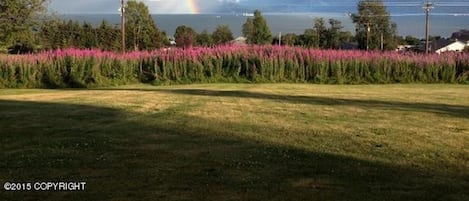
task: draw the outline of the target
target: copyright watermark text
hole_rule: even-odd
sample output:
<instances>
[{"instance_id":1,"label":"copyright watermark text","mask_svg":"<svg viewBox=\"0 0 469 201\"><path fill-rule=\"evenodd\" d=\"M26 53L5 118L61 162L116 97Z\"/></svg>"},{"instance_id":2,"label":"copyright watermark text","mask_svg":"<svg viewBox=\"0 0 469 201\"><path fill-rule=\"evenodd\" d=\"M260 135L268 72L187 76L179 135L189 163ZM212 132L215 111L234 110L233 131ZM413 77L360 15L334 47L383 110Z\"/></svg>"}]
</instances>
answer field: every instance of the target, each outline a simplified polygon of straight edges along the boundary
<instances>
[{"instance_id":1,"label":"copyright watermark text","mask_svg":"<svg viewBox=\"0 0 469 201\"><path fill-rule=\"evenodd\" d=\"M52 182L49 181L45 182L5 182L3 186L4 190L9 191L84 191L86 188L86 182L66 182L62 181L58 182Z\"/></svg>"}]
</instances>

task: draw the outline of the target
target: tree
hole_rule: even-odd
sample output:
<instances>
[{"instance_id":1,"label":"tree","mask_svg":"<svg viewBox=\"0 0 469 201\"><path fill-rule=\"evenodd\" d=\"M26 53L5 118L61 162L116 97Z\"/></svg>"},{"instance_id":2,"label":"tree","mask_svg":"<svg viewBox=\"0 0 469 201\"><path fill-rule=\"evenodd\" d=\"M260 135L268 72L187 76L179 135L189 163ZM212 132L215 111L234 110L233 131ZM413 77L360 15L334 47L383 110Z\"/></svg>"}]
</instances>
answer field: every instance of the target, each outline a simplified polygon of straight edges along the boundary
<instances>
[{"instance_id":1,"label":"tree","mask_svg":"<svg viewBox=\"0 0 469 201\"><path fill-rule=\"evenodd\" d=\"M299 37L296 34L292 33L288 33L284 35L283 34L280 40L281 40L281 43L279 44L290 46L294 46L297 41ZM273 45L277 45L279 43L279 39L278 37L274 37L274 40L272 42Z\"/></svg>"},{"instance_id":2,"label":"tree","mask_svg":"<svg viewBox=\"0 0 469 201\"><path fill-rule=\"evenodd\" d=\"M280 41L280 45L284 45L291 46L295 45L298 40L299 36L294 33L286 33L288 34L281 35ZM273 38L272 45L279 45L279 37L277 36Z\"/></svg>"},{"instance_id":3,"label":"tree","mask_svg":"<svg viewBox=\"0 0 469 201\"><path fill-rule=\"evenodd\" d=\"M341 31L340 34L340 41L345 43L349 43L354 41L354 37L352 33L349 31Z\"/></svg>"},{"instance_id":4,"label":"tree","mask_svg":"<svg viewBox=\"0 0 469 201\"><path fill-rule=\"evenodd\" d=\"M68 22L63 24L62 32L61 35L63 35L63 46L61 46L65 48L68 47L79 47L81 42L80 38L82 33L81 28L82 28L79 22L78 21L74 21L70 20Z\"/></svg>"},{"instance_id":5,"label":"tree","mask_svg":"<svg viewBox=\"0 0 469 201\"><path fill-rule=\"evenodd\" d=\"M63 39L65 36L63 33L64 29L63 31L64 22L57 17L54 16L49 19L45 21L41 24L41 27L39 33L39 37L41 38L41 42L44 46L44 48L49 49L56 49L61 48L63 43Z\"/></svg>"},{"instance_id":6,"label":"tree","mask_svg":"<svg viewBox=\"0 0 469 201\"><path fill-rule=\"evenodd\" d=\"M103 20L100 25L97 29L97 45L100 49L109 51L114 50L116 51L119 50L121 41L120 42L121 37L121 33L119 29L116 27L112 27L107 20Z\"/></svg>"},{"instance_id":7,"label":"tree","mask_svg":"<svg viewBox=\"0 0 469 201\"><path fill-rule=\"evenodd\" d=\"M57 17L54 16L43 22L39 32L39 36L46 49L53 49L66 48L75 46L79 47L81 42L80 39L83 32L80 25L78 21L71 21L73 20L65 21L61 20Z\"/></svg>"},{"instance_id":8,"label":"tree","mask_svg":"<svg viewBox=\"0 0 469 201\"><path fill-rule=\"evenodd\" d=\"M407 36L406 36L404 40L407 45L411 45L416 46L420 45L421 43L420 39L417 38L410 35L409 35Z\"/></svg>"},{"instance_id":9,"label":"tree","mask_svg":"<svg viewBox=\"0 0 469 201\"><path fill-rule=\"evenodd\" d=\"M158 29L153 19L150 14L147 6L142 2L138 2L135 0L129 0L125 8L126 26L126 36L127 46L132 46L135 50L150 49L154 49L163 46L164 38L162 33Z\"/></svg>"},{"instance_id":10,"label":"tree","mask_svg":"<svg viewBox=\"0 0 469 201\"><path fill-rule=\"evenodd\" d=\"M281 43L289 46L293 46L297 40L298 38L298 36L296 34L292 33L288 33L283 36L282 35L281 42Z\"/></svg>"},{"instance_id":11,"label":"tree","mask_svg":"<svg viewBox=\"0 0 469 201\"><path fill-rule=\"evenodd\" d=\"M399 42L398 27L396 23L392 22L391 23L390 36L391 38L385 41L381 41L387 50L395 50L399 44ZM384 40L384 35L382 39Z\"/></svg>"},{"instance_id":12,"label":"tree","mask_svg":"<svg viewBox=\"0 0 469 201\"><path fill-rule=\"evenodd\" d=\"M335 19L329 19L330 28L326 31L326 47L329 48L333 49L337 49L340 47L341 39L341 30L343 27L340 21Z\"/></svg>"},{"instance_id":13,"label":"tree","mask_svg":"<svg viewBox=\"0 0 469 201\"><path fill-rule=\"evenodd\" d=\"M307 47L317 47L318 43L317 42L317 31L313 29L305 29L304 33L301 35L299 37L297 45L299 45Z\"/></svg>"},{"instance_id":14,"label":"tree","mask_svg":"<svg viewBox=\"0 0 469 201\"><path fill-rule=\"evenodd\" d=\"M325 46L326 42L326 38L325 33L326 35L326 29L325 22L323 18L316 18L314 19L314 23L313 30L315 31L315 35L313 43L313 46L316 47L321 48Z\"/></svg>"},{"instance_id":15,"label":"tree","mask_svg":"<svg viewBox=\"0 0 469 201\"><path fill-rule=\"evenodd\" d=\"M45 10L45 6L46 0L20 0L22 1L14 0L2 0L0 3L0 49L17 44L24 45L32 45L34 38L34 27L38 25L38 17L41 12Z\"/></svg>"},{"instance_id":16,"label":"tree","mask_svg":"<svg viewBox=\"0 0 469 201\"><path fill-rule=\"evenodd\" d=\"M212 34L212 36L214 43L218 45L223 44L225 44L233 40L234 39L233 34L229 27L226 25L218 25L216 29Z\"/></svg>"},{"instance_id":17,"label":"tree","mask_svg":"<svg viewBox=\"0 0 469 201\"><path fill-rule=\"evenodd\" d=\"M243 35L247 38L247 42L250 44L270 44L272 40L272 35L269 27L268 26L266 21L259 10L255 10L253 19L249 18L247 19L245 24L243 26Z\"/></svg>"},{"instance_id":18,"label":"tree","mask_svg":"<svg viewBox=\"0 0 469 201\"><path fill-rule=\"evenodd\" d=\"M254 35L254 31L255 27L254 26L253 19L248 17L244 25L243 23L242 29L243 35L246 39L246 42L249 44L253 44Z\"/></svg>"},{"instance_id":19,"label":"tree","mask_svg":"<svg viewBox=\"0 0 469 201\"><path fill-rule=\"evenodd\" d=\"M212 37L207 31L206 29L199 34L198 33L196 39L197 45L198 45L207 47L213 45L213 41Z\"/></svg>"},{"instance_id":20,"label":"tree","mask_svg":"<svg viewBox=\"0 0 469 201\"><path fill-rule=\"evenodd\" d=\"M77 21L70 20L67 22L63 21L56 17L53 17L43 22L42 26L38 35L40 38L44 49L55 49L72 47L87 48L98 48L109 51L115 50L119 50L120 46L120 28L111 26L108 21L102 20L100 27L95 27L90 23L85 21L81 24Z\"/></svg>"},{"instance_id":21,"label":"tree","mask_svg":"<svg viewBox=\"0 0 469 201\"><path fill-rule=\"evenodd\" d=\"M382 43L384 45L384 49L394 49L396 44L394 42L394 36L397 31L397 25L391 24L390 20L390 16L383 3L382 0L361 0L357 5L358 13L351 15L353 21L356 25L356 37L359 44L359 48L364 49L380 49Z\"/></svg>"},{"instance_id":22,"label":"tree","mask_svg":"<svg viewBox=\"0 0 469 201\"><path fill-rule=\"evenodd\" d=\"M176 44L178 47L189 48L193 46L196 38L197 33L190 27L183 25L177 27L175 33L174 37L176 42Z\"/></svg>"},{"instance_id":23,"label":"tree","mask_svg":"<svg viewBox=\"0 0 469 201\"><path fill-rule=\"evenodd\" d=\"M83 48L92 48L97 47L97 34L96 30L90 23L86 22L84 22L81 28L80 33L80 39L78 47Z\"/></svg>"}]
</instances>

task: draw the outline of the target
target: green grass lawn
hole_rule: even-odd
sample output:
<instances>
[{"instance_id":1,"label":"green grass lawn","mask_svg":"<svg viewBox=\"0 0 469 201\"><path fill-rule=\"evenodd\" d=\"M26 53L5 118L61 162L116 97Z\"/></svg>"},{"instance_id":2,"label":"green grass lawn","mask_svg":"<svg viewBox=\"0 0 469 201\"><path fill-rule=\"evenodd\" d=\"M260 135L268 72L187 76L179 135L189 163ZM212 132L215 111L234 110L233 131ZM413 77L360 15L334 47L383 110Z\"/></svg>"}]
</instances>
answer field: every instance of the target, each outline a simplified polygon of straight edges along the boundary
<instances>
[{"instance_id":1,"label":"green grass lawn","mask_svg":"<svg viewBox=\"0 0 469 201\"><path fill-rule=\"evenodd\" d=\"M0 182L71 181L87 181L86 192L14 192L0 191L0 200L215 200L362 200L469 200L469 85L370 85L348 86L293 84L208 84L204 85L163 86L159 87L142 85L86 90L36 90L0 89Z\"/></svg>"}]
</instances>

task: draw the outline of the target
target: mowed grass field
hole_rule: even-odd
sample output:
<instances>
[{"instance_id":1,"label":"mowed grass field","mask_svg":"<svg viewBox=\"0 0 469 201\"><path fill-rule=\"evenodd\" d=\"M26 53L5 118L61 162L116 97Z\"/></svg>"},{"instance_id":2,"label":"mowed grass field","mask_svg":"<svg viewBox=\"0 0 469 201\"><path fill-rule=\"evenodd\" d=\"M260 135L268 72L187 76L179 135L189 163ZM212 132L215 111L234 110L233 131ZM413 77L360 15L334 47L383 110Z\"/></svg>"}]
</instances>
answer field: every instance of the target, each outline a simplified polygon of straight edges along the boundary
<instances>
[{"instance_id":1,"label":"mowed grass field","mask_svg":"<svg viewBox=\"0 0 469 201\"><path fill-rule=\"evenodd\" d=\"M114 88L79 90L46 90L0 89L0 183L12 182L61 181L87 181L86 191L81 192L16 192L0 191L0 200L215 200L405 200L469 200L469 85L355 85L263 84L207 84L203 85L159 86L136 85Z\"/></svg>"}]
</instances>

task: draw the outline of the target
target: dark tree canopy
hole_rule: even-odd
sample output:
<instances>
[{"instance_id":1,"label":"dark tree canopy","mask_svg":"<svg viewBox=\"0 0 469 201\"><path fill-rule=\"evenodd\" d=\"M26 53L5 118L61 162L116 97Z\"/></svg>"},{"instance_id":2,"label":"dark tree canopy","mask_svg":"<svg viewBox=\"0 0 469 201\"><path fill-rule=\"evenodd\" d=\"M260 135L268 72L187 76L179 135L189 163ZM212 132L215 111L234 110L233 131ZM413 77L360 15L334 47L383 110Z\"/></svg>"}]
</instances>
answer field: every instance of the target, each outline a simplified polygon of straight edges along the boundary
<instances>
[{"instance_id":1,"label":"dark tree canopy","mask_svg":"<svg viewBox=\"0 0 469 201\"><path fill-rule=\"evenodd\" d=\"M120 30L116 27L111 26L109 22L105 20L103 20L100 25L97 29L97 44L100 49L109 51L112 50L116 50L116 51L120 49L120 42L121 34Z\"/></svg>"},{"instance_id":2,"label":"dark tree canopy","mask_svg":"<svg viewBox=\"0 0 469 201\"><path fill-rule=\"evenodd\" d=\"M43 22L38 35L41 39L42 49L55 49L75 47L82 48L97 48L109 51L116 51L120 49L120 28L111 26L109 22L103 20L99 26L95 27L87 22L80 23L77 21L64 21L57 18L51 18Z\"/></svg>"},{"instance_id":3,"label":"dark tree canopy","mask_svg":"<svg viewBox=\"0 0 469 201\"><path fill-rule=\"evenodd\" d=\"M350 32L346 32L342 31L343 27L341 21L334 19L330 19L327 21L329 25L326 24L326 20L323 18L314 18L313 25L312 29L306 29L303 34L298 37L296 44L307 47L322 48L336 49L340 48L341 42L350 42L352 35Z\"/></svg>"},{"instance_id":4,"label":"dark tree canopy","mask_svg":"<svg viewBox=\"0 0 469 201\"><path fill-rule=\"evenodd\" d=\"M47 0L0 0L0 49L13 45L20 43L23 44L27 43L31 44L34 40L33 28L38 25L38 15L45 10L45 4Z\"/></svg>"}]
</instances>

